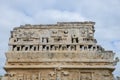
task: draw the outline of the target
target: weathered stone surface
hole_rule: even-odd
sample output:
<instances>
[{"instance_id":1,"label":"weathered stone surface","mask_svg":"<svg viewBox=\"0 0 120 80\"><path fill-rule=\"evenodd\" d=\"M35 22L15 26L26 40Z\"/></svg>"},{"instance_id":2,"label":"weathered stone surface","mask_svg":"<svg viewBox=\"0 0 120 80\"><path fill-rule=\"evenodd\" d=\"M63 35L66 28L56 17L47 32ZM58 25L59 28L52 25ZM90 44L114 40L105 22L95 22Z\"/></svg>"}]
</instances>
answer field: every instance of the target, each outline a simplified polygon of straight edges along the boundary
<instances>
[{"instance_id":1,"label":"weathered stone surface","mask_svg":"<svg viewBox=\"0 0 120 80\"><path fill-rule=\"evenodd\" d=\"M114 70L114 65L117 61L118 60L114 60L114 55L116 54L111 51L107 51L99 45L98 45L96 40L94 37L94 31L95 33L94 27L95 23L93 22L58 22L57 24L39 25L31 25L29 24L14 28L11 32L11 36L9 40L9 51L6 52L6 55L7 59L5 67L4 67L7 73L5 77L6 79L7 80L113 80L113 77L112 73Z\"/></svg>"}]
</instances>

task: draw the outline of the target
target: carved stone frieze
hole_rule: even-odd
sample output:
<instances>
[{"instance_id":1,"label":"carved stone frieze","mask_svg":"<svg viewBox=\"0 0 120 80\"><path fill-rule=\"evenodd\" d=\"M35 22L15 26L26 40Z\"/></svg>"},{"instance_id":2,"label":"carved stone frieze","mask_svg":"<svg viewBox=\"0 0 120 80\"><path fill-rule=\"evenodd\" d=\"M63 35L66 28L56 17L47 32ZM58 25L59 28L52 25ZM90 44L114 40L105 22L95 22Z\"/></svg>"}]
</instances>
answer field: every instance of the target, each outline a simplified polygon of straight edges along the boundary
<instances>
[{"instance_id":1,"label":"carved stone frieze","mask_svg":"<svg viewBox=\"0 0 120 80\"><path fill-rule=\"evenodd\" d=\"M58 22L57 24L35 25L31 25L29 24L14 28L11 32L11 35L9 39L9 49L6 53L6 63L4 68L6 71L6 73L2 80L113 80L113 76L112 73L114 70L114 66L119 60L117 57L114 61L114 57L115 53L111 51L106 51L102 46L98 45L96 40L94 37L94 32L95 32L94 28L95 22L87 21L83 22Z\"/></svg>"}]
</instances>

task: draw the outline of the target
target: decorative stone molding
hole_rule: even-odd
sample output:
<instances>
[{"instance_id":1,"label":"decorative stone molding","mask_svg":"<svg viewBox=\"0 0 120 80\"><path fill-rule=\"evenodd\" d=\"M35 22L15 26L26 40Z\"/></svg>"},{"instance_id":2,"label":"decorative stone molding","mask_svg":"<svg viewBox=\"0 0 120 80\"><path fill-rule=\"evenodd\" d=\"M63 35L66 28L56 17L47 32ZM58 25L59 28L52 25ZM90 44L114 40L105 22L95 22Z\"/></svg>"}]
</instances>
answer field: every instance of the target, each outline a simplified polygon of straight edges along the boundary
<instances>
[{"instance_id":1,"label":"decorative stone molding","mask_svg":"<svg viewBox=\"0 0 120 80\"><path fill-rule=\"evenodd\" d=\"M42 25L44 24L37 25L25 24L27 25L22 25L19 27L14 28L12 32L11 30L11 35L9 41L9 51L6 52L6 59L7 57L6 63L4 68L7 72L6 75L3 80L113 80L113 76L112 73L115 69L114 66L119 60L117 57L114 61L114 57L115 53L111 51L106 51L104 48L97 44L97 40L94 37L94 32L95 32L94 28L95 22L87 21L83 22L59 22L56 24L48 24Z\"/></svg>"}]
</instances>

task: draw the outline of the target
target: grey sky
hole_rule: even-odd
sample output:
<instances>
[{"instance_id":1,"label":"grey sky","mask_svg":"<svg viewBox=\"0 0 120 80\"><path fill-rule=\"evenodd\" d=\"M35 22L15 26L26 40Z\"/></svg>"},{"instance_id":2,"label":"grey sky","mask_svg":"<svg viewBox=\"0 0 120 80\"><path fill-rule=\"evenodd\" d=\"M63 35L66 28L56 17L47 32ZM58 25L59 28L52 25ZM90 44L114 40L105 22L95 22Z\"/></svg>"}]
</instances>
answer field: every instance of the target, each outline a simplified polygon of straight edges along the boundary
<instances>
[{"instance_id":1,"label":"grey sky","mask_svg":"<svg viewBox=\"0 0 120 80\"><path fill-rule=\"evenodd\" d=\"M96 22L95 28L96 32L95 33L95 37L100 45L102 45L105 49L109 50L113 50L116 54L116 56L120 57L120 36L119 38L120 32L120 23L119 25L120 17L120 0L0 0L0 28L1 26L0 33L0 75L2 75L5 73L2 67L4 66L5 61L5 57L4 53L7 51L8 47L8 42L10 34L10 30L11 30L15 27L19 26L23 24L45 24L54 23L62 21L92 21ZM119 75L120 77L120 63L117 63L119 64L115 67L117 68L114 72L115 75Z\"/></svg>"}]
</instances>

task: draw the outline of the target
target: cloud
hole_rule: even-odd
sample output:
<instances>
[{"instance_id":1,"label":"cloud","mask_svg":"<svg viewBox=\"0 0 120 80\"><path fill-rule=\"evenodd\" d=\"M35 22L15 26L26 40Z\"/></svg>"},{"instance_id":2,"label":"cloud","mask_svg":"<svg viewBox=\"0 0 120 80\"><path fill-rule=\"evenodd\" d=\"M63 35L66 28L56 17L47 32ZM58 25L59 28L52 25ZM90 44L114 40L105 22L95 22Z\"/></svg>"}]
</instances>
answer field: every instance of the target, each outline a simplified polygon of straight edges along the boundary
<instances>
[{"instance_id":1,"label":"cloud","mask_svg":"<svg viewBox=\"0 0 120 80\"><path fill-rule=\"evenodd\" d=\"M112 73L116 75L114 76L120 76L120 62L116 64L118 65L114 68L116 68L114 72Z\"/></svg>"},{"instance_id":2,"label":"cloud","mask_svg":"<svg viewBox=\"0 0 120 80\"><path fill-rule=\"evenodd\" d=\"M44 23L48 23L49 21L49 23L53 23L57 21L82 21L86 19L79 14L74 12L65 11L53 10L42 10L42 14L41 11L39 12L34 16L32 17L37 21L34 23L42 23L40 22Z\"/></svg>"},{"instance_id":3,"label":"cloud","mask_svg":"<svg viewBox=\"0 0 120 80\"><path fill-rule=\"evenodd\" d=\"M114 41L113 43L114 47L120 50L120 40L118 41Z\"/></svg>"},{"instance_id":4,"label":"cloud","mask_svg":"<svg viewBox=\"0 0 120 80\"><path fill-rule=\"evenodd\" d=\"M120 60L120 40L117 41L113 41L112 44L113 48L114 47L113 49L115 49L116 55L117 58L118 56Z\"/></svg>"},{"instance_id":5,"label":"cloud","mask_svg":"<svg viewBox=\"0 0 120 80\"><path fill-rule=\"evenodd\" d=\"M31 18L28 16L27 16L22 12L20 12L8 6L4 6L0 7L1 14L0 18L1 18L0 22L1 20L0 24L1 26L9 28L8 27L10 28L16 26L14 25L19 25L25 23L31 22Z\"/></svg>"}]
</instances>

